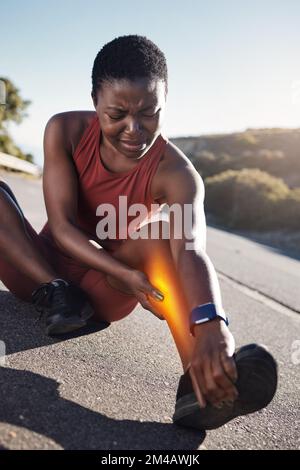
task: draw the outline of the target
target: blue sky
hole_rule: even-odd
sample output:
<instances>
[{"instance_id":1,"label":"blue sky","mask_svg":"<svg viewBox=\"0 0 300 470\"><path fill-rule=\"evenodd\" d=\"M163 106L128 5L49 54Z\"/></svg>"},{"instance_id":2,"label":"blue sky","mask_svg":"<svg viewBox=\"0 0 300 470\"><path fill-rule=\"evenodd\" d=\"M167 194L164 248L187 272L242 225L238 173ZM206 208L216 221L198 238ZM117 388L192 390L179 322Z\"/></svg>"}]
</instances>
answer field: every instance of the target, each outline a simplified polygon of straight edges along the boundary
<instances>
[{"instance_id":1,"label":"blue sky","mask_svg":"<svg viewBox=\"0 0 300 470\"><path fill-rule=\"evenodd\" d=\"M20 90L23 97L33 102L28 110L29 116L20 126L10 125L9 131L23 150L33 152L37 162L41 163L43 156L42 147L43 131L47 120L57 112L80 109L93 109L90 93L92 64L97 53L105 43L120 35L127 34L142 34L153 40L166 54L169 70L169 91L165 130L168 137L239 131L252 127L300 127L300 63L299 56L300 34L300 2L296 0L245 0L241 1L231 0L172 0L144 2L133 0L98 1L94 0L10 0L0 6L1 28L0 76L9 77Z\"/></svg>"}]
</instances>

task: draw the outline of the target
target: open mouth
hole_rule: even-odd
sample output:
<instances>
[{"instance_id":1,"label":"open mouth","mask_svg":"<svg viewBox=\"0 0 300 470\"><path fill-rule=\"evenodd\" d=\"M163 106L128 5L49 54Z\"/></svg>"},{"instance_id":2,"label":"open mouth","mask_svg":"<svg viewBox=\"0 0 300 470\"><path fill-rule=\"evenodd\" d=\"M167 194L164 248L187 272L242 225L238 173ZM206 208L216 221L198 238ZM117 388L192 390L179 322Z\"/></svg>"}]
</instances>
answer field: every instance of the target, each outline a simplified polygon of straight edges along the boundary
<instances>
[{"instance_id":1,"label":"open mouth","mask_svg":"<svg viewBox=\"0 0 300 470\"><path fill-rule=\"evenodd\" d=\"M133 151L140 151L145 149L146 147L146 143L144 142L133 142L121 140L120 143L121 141L122 146L128 150Z\"/></svg>"}]
</instances>

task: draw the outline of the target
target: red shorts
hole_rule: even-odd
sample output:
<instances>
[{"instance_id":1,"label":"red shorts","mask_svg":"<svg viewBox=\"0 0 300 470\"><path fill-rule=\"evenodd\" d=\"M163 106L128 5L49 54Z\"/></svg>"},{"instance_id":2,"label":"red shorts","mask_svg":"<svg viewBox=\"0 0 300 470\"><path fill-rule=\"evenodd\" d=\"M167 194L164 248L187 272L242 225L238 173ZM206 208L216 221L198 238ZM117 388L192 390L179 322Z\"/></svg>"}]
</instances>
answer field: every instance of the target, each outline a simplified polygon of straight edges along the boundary
<instances>
[{"instance_id":1,"label":"red shorts","mask_svg":"<svg viewBox=\"0 0 300 470\"><path fill-rule=\"evenodd\" d=\"M43 234L43 230L38 234L24 216L24 220L28 234L32 239L35 246L55 271L58 277L72 282L77 285L86 292L95 311L94 320L104 320L110 322L119 320L131 313L138 303L137 299L133 296L121 292L111 287L108 283L104 274L96 270L88 268L79 262L64 254L57 248L53 241ZM4 285L17 297L26 301L31 301L31 294L34 289L38 287L36 283L30 279L26 277L10 264L0 257L0 278Z\"/></svg>"}]
</instances>

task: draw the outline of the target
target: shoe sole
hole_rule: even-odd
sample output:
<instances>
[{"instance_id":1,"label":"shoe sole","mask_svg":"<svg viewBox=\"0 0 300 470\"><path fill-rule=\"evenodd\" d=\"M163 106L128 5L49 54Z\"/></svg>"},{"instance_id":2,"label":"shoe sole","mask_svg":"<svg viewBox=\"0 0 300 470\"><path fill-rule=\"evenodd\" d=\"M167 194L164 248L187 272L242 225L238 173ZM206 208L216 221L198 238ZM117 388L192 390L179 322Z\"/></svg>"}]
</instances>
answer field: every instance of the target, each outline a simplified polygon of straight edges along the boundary
<instances>
[{"instance_id":1,"label":"shoe sole","mask_svg":"<svg viewBox=\"0 0 300 470\"><path fill-rule=\"evenodd\" d=\"M255 412L263 408L268 405L274 396L277 386L277 366L275 361L268 351L263 347L256 345L249 345L238 350L235 356L238 375L236 386L240 395L232 405L225 404L219 409L207 404L205 408L201 408L194 393L186 395L177 401L173 418L175 424L200 430L208 430L215 429L225 424L229 421L239 416Z\"/></svg>"},{"instance_id":2,"label":"shoe sole","mask_svg":"<svg viewBox=\"0 0 300 470\"><path fill-rule=\"evenodd\" d=\"M47 326L46 329L46 334L50 336L54 336L72 332L77 330L87 325L87 320L94 315L94 310L88 303L82 311L80 317L76 316L67 318L60 322L56 322Z\"/></svg>"}]
</instances>

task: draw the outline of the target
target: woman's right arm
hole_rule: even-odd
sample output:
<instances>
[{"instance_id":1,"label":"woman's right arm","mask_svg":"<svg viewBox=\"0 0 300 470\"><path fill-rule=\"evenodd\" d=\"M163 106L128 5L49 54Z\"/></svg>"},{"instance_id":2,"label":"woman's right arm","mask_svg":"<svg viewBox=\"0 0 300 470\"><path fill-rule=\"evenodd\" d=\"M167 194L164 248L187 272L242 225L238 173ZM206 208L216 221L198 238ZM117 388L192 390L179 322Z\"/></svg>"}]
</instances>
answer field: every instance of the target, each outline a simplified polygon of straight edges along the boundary
<instances>
[{"instance_id":1,"label":"woman's right arm","mask_svg":"<svg viewBox=\"0 0 300 470\"><path fill-rule=\"evenodd\" d=\"M120 280L126 279L126 277L132 269L124 264L115 259L99 245L97 247L90 242L88 237L76 225L77 203L77 177L73 161L71 155L71 146L67 138L68 134L66 113L62 113L53 116L48 122L44 134L44 153L45 157L43 179L43 188L49 226L56 243L64 252L89 267L101 271L114 277Z\"/></svg>"},{"instance_id":2,"label":"woman's right arm","mask_svg":"<svg viewBox=\"0 0 300 470\"><path fill-rule=\"evenodd\" d=\"M71 146L66 137L68 133L65 112L52 117L47 124L44 136L44 153L45 157L43 179L43 188L49 226L55 241L62 251L87 266L111 276L125 284L145 309L149 310L156 315L158 315L147 299L146 293L155 297L155 290L148 280L145 274L117 260L99 245L95 246L84 233L76 226L77 204L77 177L71 153Z\"/></svg>"}]
</instances>

